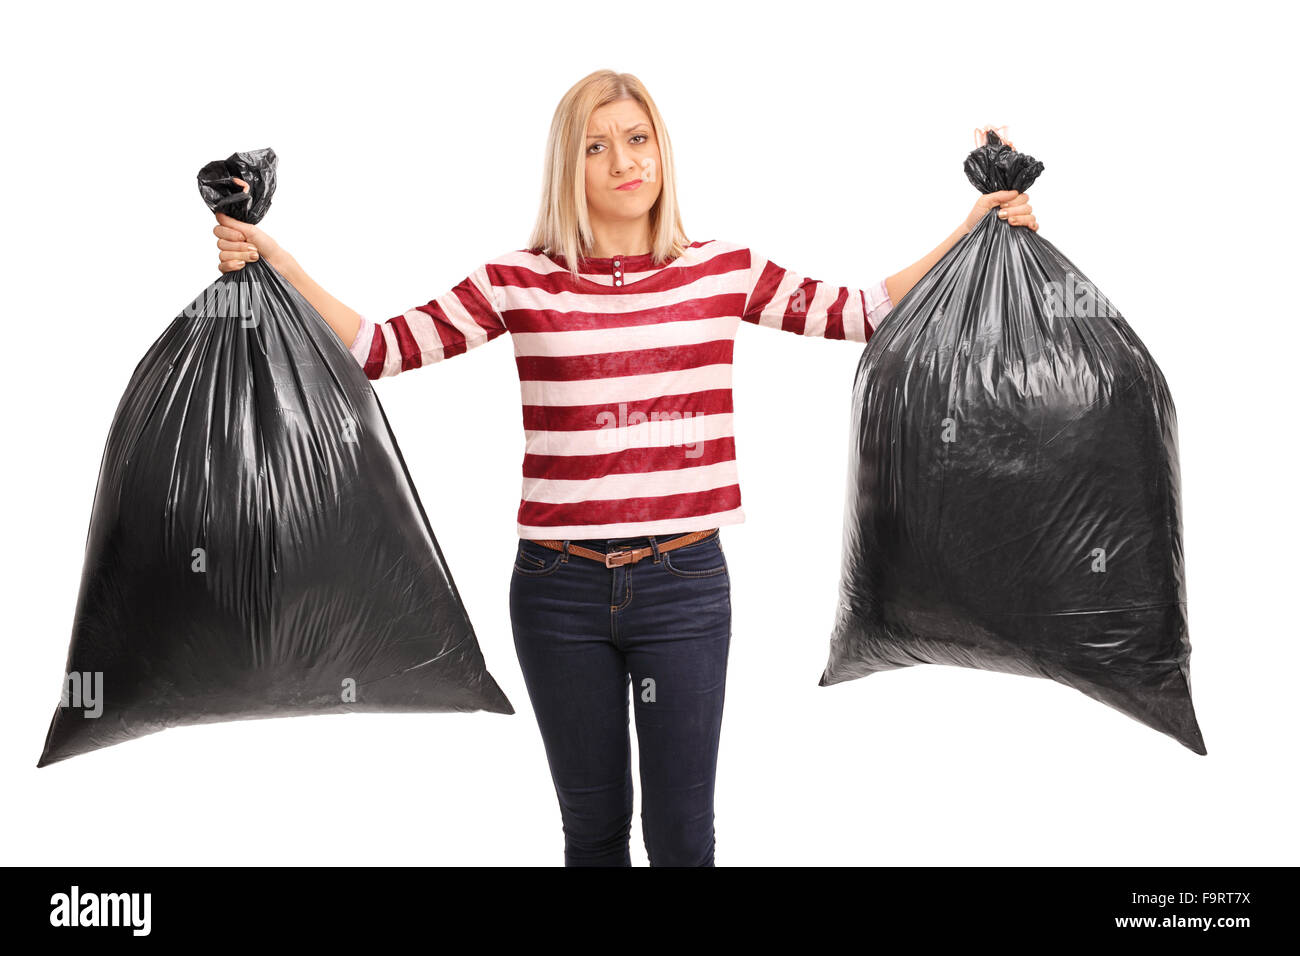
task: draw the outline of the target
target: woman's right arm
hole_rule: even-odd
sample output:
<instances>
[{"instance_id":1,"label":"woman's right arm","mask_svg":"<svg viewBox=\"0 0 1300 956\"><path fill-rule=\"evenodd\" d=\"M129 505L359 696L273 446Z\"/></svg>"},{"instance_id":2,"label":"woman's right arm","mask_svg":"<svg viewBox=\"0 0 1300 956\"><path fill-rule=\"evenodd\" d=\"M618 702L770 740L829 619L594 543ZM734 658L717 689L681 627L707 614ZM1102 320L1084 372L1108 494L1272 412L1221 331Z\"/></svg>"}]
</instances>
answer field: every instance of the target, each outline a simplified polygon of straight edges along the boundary
<instances>
[{"instance_id":1,"label":"woman's right arm","mask_svg":"<svg viewBox=\"0 0 1300 956\"><path fill-rule=\"evenodd\" d=\"M222 213L216 213L218 224L213 230L218 239L220 253L219 268L223 273L241 269L247 261L264 260L285 278L317 311L348 347L354 343L362 323L361 315L338 300L307 275L295 259L258 226L236 220Z\"/></svg>"},{"instance_id":2,"label":"woman's right arm","mask_svg":"<svg viewBox=\"0 0 1300 956\"><path fill-rule=\"evenodd\" d=\"M219 266L222 272L241 270L246 262L264 259L302 294L340 338L371 380L389 376L459 355L508 331L485 266L481 266L447 293L381 323L375 323L343 304L307 275L294 258L260 228L217 213L219 224L214 229L221 252Z\"/></svg>"}]
</instances>

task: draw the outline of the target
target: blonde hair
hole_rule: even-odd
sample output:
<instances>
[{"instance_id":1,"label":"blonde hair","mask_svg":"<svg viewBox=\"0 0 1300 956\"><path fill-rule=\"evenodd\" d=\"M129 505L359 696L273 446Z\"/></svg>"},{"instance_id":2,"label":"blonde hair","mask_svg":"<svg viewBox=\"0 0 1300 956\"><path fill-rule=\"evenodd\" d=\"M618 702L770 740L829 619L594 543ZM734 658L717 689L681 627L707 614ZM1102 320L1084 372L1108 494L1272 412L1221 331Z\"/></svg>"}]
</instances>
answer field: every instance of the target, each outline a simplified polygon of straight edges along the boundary
<instances>
[{"instance_id":1,"label":"blonde hair","mask_svg":"<svg viewBox=\"0 0 1300 956\"><path fill-rule=\"evenodd\" d=\"M675 174L671 144L663 119L643 83L633 75L600 69L583 78L566 92L555 110L548 138L543 189L539 214L527 247L532 251L559 254L576 278L580 258L590 254L593 238L587 212L585 184L586 129L591 113L603 105L629 98L640 104L649 116L660 152L660 193L650 211L651 231L651 253L656 264L681 256L689 244L682 227L675 189Z\"/></svg>"}]
</instances>

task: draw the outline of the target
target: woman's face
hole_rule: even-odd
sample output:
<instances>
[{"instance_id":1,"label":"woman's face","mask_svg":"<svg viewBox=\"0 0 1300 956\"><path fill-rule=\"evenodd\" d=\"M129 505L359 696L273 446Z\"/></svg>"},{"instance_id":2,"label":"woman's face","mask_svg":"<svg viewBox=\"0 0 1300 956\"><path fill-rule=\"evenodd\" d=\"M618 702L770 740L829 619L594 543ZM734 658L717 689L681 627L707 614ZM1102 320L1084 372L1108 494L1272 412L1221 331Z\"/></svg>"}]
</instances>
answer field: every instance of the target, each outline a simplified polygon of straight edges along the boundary
<instances>
[{"instance_id":1,"label":"woman's face","mask_svg":"<svg viewBox=\"0 0 1300 956\"><path fill-rule=\"evenodd\" d=\"M659 148L649 116L637 101L629 98L608 104L593 111L587 126L585 166L585 184L589 218L623 222L646 217L660 194L661 185Z\"/></svg>"}]
</instances>

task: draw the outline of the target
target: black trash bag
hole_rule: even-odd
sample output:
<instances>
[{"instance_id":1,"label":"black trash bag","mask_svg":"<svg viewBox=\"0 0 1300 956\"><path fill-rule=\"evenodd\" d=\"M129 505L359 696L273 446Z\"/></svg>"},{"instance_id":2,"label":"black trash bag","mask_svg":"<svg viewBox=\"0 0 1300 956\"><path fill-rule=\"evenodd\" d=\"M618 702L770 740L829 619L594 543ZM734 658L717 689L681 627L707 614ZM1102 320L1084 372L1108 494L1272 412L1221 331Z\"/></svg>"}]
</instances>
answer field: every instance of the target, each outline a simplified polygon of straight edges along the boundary
<instances>
[{"instance_id":1,"label":"black trash bag","mask_svg":"<svg viewBox=\"0 0 1300 956\"><path fill-rule=\"evenodd\" d=\"M901 301L866 345L857 370L839 604L822 686L917 663L947 664L1050 678L1091 696L1205 754L1191 699L1175 409L1164 377L1126 321L1076 267L1035 231L1010 225L991 210ZM980 192L1029 188L1044 166L991 135L966 159L965 173Z\"/></svg>"},{"instance_id":2,"label":"black trash bag","mask_svg":"<svg viewBox=\"0 0 1300 956\"><path fill-rule=\"evenodd\" d=\"M38 767L175 726L240 719L352 712L514 711L486 667L477 639L380 403L359 365L314 308L263 259L223 275L173 321L140 362L118 406L104 452L94 502L63 690ZM206 165L197 177L207 206L255 224L267 210L275 183L276 154L266 148ZM250 183L249 194L231 181L235 176Z\"/></svg>"}]
</instances>

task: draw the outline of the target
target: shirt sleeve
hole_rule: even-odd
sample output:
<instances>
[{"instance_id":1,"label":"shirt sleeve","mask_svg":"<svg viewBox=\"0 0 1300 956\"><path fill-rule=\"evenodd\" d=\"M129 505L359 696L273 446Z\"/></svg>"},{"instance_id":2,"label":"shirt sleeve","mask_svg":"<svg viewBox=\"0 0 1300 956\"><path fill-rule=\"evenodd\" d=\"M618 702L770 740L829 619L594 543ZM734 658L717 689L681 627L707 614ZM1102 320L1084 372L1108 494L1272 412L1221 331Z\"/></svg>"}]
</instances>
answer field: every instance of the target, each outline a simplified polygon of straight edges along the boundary
<instances>
[{"instance_id":1,"label":"shirt sleeve","mask_svg":"<svg viewBox=\"0 0 1300 956\"><path fill-rule=\"evenodd\" d=\"M787 270L760 256L751 254L750 288L742 318L754 324L776 328L802 335L865 342L893 308L883 279L864 289L836 286Z\"/></svg>"},{"instance_id":2,"label":"shirt sleeve","mask_svg":"<svg viewBox=\"0 0 1300 956\"><path fill-rule=\"evenodd\" d=\"M482 266L447 293L379 324L363 315L358 332L350 347L351 352L370 380L386 377L453 357L485 343L507 331L486 266Z\"/></svg>"}]
</instances>

